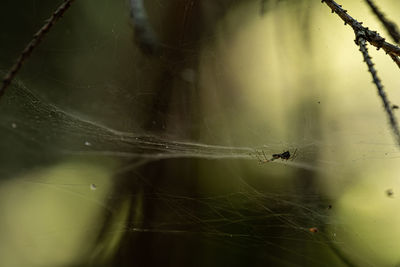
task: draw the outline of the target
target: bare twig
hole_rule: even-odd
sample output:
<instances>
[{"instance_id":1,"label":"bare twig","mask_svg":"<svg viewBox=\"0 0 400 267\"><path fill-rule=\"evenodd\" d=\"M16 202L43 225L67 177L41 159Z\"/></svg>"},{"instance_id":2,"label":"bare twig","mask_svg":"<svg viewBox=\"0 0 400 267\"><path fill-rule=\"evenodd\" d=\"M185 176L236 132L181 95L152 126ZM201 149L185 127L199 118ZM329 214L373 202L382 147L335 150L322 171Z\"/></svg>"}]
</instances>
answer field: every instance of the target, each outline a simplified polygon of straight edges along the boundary
<instances>
[{"instance_id":1,"label":"bare twig","mask_svg":"<svg viewBox=\"0 0 400 267\"><path fill-rule=\"evenodd\" d=\"M367 28L362 26L362 22L359 22L349 15L347 14L347 10L344 10L341 5L337 4L334 0L322 0L321 2L327 4L331 9L333 14L335 13L344 21L345 25L347 24L351 26L355 32L361 31L365 33L365 40L371 44L379 49L382 48L386 53L395 55L400 56L400 47L385 41L385 38L381 37L376 31L372 31Z\"/></svg>"},{"instance_id":2,"label":"bare twig","mask_svg":"<svg viewBox=\"0 0 400 267\"><path fill-rule=\"evenodd\" d=\"M385 16L379 9L372 0L365 0L370 7L373 12L378 18L384 26L390 35L396 43L399 43L400 41L400 33L398 28L396 24L393 22L387 19Z\"/></svg>"},{"instance_id":3,"label":"bare twig","mask_svg":"<svg viewBox=\"0 0 400 267\"><path fill-rule=\"evenodd\" d=\"M33 37L33 38L21 53L16 62L4 77L3 82L0 88L0 99L4 95L5 91L19 71L26 60L32 53L34 49L38 46L44 37L50 30L55 23L59 20L70 6L74 0L64 0L64 1L40 29Z\"/></svg>"},{"instance_id":4,"label":"bare twig","mask_svg":"<svg viewBox=\"0 0 400 267\"><path fill-rule=\"evenodd\" d=\"M398 142L400 146L400 133L397 120L394 115L389 101L383 88L381 81L378 76L375 68L368 51L365 38L365 33L361 31L356 32L356 39L355 41L359 46L365 62L372 77L374 83L378 89L378 93L383 103L386 112L389 118L390 124Z\"/></svg>"}]
</instances>

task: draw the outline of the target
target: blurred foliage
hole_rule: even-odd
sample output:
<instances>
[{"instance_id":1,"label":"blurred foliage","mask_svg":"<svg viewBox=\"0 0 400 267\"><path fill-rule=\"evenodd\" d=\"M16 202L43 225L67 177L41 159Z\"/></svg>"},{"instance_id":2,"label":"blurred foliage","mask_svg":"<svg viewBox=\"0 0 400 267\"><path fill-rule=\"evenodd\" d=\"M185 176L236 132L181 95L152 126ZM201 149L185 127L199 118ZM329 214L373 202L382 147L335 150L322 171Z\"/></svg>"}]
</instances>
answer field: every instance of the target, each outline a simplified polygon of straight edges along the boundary
<instances>
[{"instance_id":1,"label":"blurred foliage","mask_svg":"<svg viewBox=\"0 0 400 267\"><path fill-rule=\"evenodd\" d=\"M76 1L26 63L10 90L0 102L2 196L0 204L4 218L1 222L1 266L266 266L322 266L371 265L392 266L400 262L394 248L399 236L397 229L398 151L393 143L385 117L349 29L318 0L250 1L229 0L145 1L150 24L160 40L161 54L154 55L142 53L132 26L128 1ZM0 6L0 73L5 72L32 36L59 4L54 1L1 1ZM261 165L253 157L231 152L229 160L221 151L247 150L251 148L264 149L268 155L298 149L298 158L288 162L279 161ZM397 68L377 51L373 55L391 98L398 99ZM382 30L366 6L357 1L346 1L346 9L372 28ZM381 8L394 18L400 8L398 1L384 1ZM155 147L151 154L135 152L145 151L145 141ZM192 157L181 159L178 151L190 152ZM207 149L218 151L208 157L203 155ZM392 197L385 194L387 189L394 191ZM139 142L134 141L137 136L146 137Z\"/></svg>"}]
</instances>

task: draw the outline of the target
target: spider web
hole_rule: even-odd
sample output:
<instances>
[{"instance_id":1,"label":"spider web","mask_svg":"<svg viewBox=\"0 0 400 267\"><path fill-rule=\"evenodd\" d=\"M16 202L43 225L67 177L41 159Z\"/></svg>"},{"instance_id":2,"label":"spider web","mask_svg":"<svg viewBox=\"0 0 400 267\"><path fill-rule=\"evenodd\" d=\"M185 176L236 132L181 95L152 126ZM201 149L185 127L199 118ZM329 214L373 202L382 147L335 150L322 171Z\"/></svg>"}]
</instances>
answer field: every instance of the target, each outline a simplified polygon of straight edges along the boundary
<instances>
[{"instance_id":1,"label":"spider web","mask_svg":"<svg viewBox=\"0 0 400 267\"><path fill-rule=\"evenodd\" d=\"M76 3L32 57L0 103L2 197L0 209L8 217L0 223L5 242L0 245L5 265L66 266L113 263L118 266L218 266L223 265L242 266L270 264L277 266L308 265L352 266L395 265L400 261L394 251L399 234L396 212L400 185L397 178L399 153L393 141L383 112L352 40L352 33L339 26L334 16L327 18L325 6L309 1L263 1L263 15L260 17L260 2L206 1L199 7L196 0L182 6L174 2L150 1L146 5L155 32L159 34L165 54L155 56L143 54L133 37L127 2L104 1ZM16 19L11 11L2 17L18 22L1 36L2 47L0 70L5 70L14 57L14 42L23 45L26 41L16 29L31 20L39 25L53 7L51 0L39 8L37 1L31 1L24 18ZM373 56L391 99L399 99L400 93L389 89L399 87L394 66L377 52ZM274 154L297 150L296 158L259 163L259 156L270 158ZM373 26L379 27L359 3L349 1L349 10L357 10ZM48 251L58 245L71 254L46 258L40 249ZM206 16L199 29L192 26L199 8ZM10 251L17 251L19 258L9 262ZM383 10L400 10L395 1ZM183 15L177 19L169 12L176 9ZM199 30L203 37L198 40L190 34ZM14 5L0 4L8 9L17 10ZM73 235L76 241L60 242ZM28 241L20 243L20 231ZM40 256L32 260L32 250Z\"/></svg>"}]
</instances>

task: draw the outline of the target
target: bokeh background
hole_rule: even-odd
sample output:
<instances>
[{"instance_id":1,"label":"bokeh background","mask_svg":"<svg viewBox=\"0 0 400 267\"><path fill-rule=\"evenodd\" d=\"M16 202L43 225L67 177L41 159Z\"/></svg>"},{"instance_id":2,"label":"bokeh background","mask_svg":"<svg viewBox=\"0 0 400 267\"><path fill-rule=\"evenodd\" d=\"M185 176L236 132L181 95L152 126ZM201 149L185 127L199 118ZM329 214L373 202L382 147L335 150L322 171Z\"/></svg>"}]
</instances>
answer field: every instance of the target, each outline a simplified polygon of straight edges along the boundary
<instances>
[{"instance_id":1,"label":"bokeh background","mask_svg":"<svg viewBox=\"0 0 400 267\"><path fill-rule=\"evenodd\" d=\"M76 1L28 60L0 103L0 266L395 266L399 264L400 215L399 149L395 144L381 103L361 55L354 43L354 34L326 5L310 0L269 0L265 1L205 0L144 1L150 24L159 43L157 51L146 50L132 24L129 1L98 0L94 1ZM34 34L60 3L46 0L0 1L0 73L4 75ZM370 51L392 104L400 104L398 67L384 53L371 47ZM340 2L350 14L386 37L386 33L363 1ZM388 17L396 20L400 11L400 2L385 0L378 3ZM293 160L259 163L257 158L287 151L297 154Z\"/></svg>"}]
</instances>

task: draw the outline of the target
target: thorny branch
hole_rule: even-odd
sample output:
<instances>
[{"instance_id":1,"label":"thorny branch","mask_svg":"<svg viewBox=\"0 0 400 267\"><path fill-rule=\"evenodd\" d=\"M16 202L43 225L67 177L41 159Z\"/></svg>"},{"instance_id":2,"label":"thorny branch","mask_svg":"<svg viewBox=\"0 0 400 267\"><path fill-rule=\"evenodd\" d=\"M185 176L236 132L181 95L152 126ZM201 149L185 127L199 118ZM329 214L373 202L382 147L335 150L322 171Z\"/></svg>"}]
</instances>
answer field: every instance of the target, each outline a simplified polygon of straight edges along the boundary
<instances>
[{"instance_id":1,"label":"thorny branch","mask_svg":"<svg viewBox=\"0 0 400 267\"><path fill-rule=\"evenodd\" d=\"M372 0L365 0L370 7L373 12L378 18L382 23L390 35L396 43L399 43L400 41L400 33L398 28L396 24L393 22L387 19L385 16L374 3Z\"/></svg>"},{"instance_id":2,"label":"thorny branch","mask_svg":"<svg viewBox=\"0 0 400 267\"><path fill-rule=\"evenodd\" d=\"M359 22L349 15L347 14L347 10L344 10L341 5L337 4L334 0L322 0L321 2L327 4L331 9L333 14L335 13L344 21L345 25L347 24L351 26L355 32L361 31L365 33L365 40L374 46L378 48L382 48L385 52L389 54L393 54L400 57L400 47L385 41L385 38L382 37L375 31L370 30L366 27L362 26L362 22Z\"/></svg>"},{"instance_id":3,"label":"thorny branch","mask_svg":"<svg viewBox=\"0 0 400 267\"><path fill-rule=\"evenodd\" d=\"M364 59L364 62L368 65L368 69L372 76L374 84L375 84L378 90L378 93L384 105L385 110L388 115L392 129L400 145L400 133L397 121L394 115L389 101L383 89L383 85L382 85L381 81L377 75L377 72L372 61L367 48L366 43L365 36L363 32L356 32L356 42L359 46Z\"/></svg>"},{"instance_id":4,"label":"thorny branch","mask_svg":"<svg viewBox=\"0 0 400 267\"><path fill-rule=\"evenodd\" d=\"M68 9L74 0L65 0L57 9L40 29L36 34L34 34L33 38L28 44L22 52L15 63L4 77L3 82L0 88L0 99L4 95L5 91L10 84L21 68L26 59L31 55L33 51L40 43L44 37L50 30L55 23L59 20Z\"/></svg>"},{"instance_id":5,"label":"thorny branch","mask_svg":"<svg viewBox=\"0 0 400 267\"><path fill-rule=\"evenodd\" d=\"M383 86L375 68L367 49L366 43L367 41L378 48L383 48L387 54L389 54L399 67L399 58L398 58L400 49L399 47L388 42L375 31L370 31L367 27L363 27L361 22L359 22L347 14L347 10L344 10L341 5L332 0L322 0L321 2L327 4L331 8L332 12L337 14L344 22L345 25L348 24L352 27L356 36L355 42L359 47L364 59L372 76L373 82L376 86L378 90L378 93L382 101L389 120L398 145L400 146L400 132L397 121L391 108L390 103L383 89ZM373 7L377 10L376 6Z\"/></svg>"},{"instance_id":6,"label":"thorny branch","mask_svg":"<svg viewBox=\"0 0 400 267\"><path fill-rule=\"evenodd\" d=\"M385 28L394 41L398 44L400 44L400 33L398 28L396 24L393 22L387 19L384 15L374 3L372 0L365 0L370 7L373 12L378 18L382 23ZM390 55L392 59L397 65L400 69L400 58L394 54L390 54Z\"/></svg>"}]
</instances>

